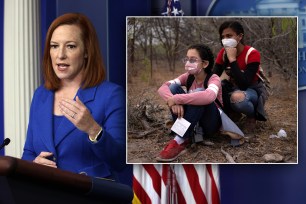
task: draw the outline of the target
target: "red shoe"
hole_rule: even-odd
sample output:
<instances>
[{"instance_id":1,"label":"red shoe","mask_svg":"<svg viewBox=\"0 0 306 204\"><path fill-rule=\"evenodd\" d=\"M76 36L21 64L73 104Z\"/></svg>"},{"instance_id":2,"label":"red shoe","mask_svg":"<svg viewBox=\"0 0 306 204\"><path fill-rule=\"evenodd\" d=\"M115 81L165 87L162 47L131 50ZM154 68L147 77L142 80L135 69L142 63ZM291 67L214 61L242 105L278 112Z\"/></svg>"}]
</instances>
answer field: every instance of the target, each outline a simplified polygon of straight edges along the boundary
<instances>
[{"instance_id":1,"label":"red shoe","mask_svg":"<svg viewBox=\"0 0 306 204\"><path fill-rule=\"evenodd\" d=\"M186 151L186 146L188 145L189 141L190 140L187 140L183 143L179 145L175 140L171 140L160 153L159 155L156 159L157 161L166 162L172 161L176 159L179 156L185 153Z\"/></svg>"}]
</instances>

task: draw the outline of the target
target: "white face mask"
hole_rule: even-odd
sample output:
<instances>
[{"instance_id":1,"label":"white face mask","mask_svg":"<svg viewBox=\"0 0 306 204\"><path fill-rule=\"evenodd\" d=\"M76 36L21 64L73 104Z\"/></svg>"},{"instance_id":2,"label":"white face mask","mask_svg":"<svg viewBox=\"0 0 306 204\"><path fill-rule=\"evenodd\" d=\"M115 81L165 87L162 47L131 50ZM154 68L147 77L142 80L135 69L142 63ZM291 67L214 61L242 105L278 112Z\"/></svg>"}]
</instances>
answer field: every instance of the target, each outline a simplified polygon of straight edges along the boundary
<instances>
[{"instance_id":1,"label":"white face mask","mask_svg":"<svg viewBox=\"0 0 306 204\"><path fill-rule=\"evenodd\" d=\"M189 74L196 75L200 73L202 69L203 68L198 68L198 63L191 63L188 61L185 65L185 70L188 71Z\"/></svg>"},{"instance_id":2,"label":"white face mask","mask_svg":"<svg viewBox=\"0 0 306 204\"><path fill-rule=\"evenodd\" d=\"M225 48L229 47L234 48L236 47L238 43L235 39L231 38L225 38L227 39L222 39L222 43L224 47Z\"/></svg>"}]
</instances>

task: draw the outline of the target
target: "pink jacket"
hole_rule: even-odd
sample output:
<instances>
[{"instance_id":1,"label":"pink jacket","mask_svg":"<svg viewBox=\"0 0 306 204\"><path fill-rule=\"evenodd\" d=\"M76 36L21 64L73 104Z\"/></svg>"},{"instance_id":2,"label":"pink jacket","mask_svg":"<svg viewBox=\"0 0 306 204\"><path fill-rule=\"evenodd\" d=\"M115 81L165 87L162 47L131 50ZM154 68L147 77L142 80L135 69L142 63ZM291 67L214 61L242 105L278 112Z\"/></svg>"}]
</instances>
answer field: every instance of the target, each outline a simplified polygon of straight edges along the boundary
<instances>
[{"instance_id":1,"label":"pink jacket","mask_svg":"<svg viewBox=\"0 0 306 204\"><path fill-rule=\"evenodd\" d=\"M222 90L220 78L215 74L212 75L209 80L207 89L200 91L194 92L194 90L200 88L204 88L204 87L203 83L197 84L195 79L193 82L191 86L188 94L179 94L173 95L170 90L169 87L170 84L177 84L182 86L186 86L187 82L187 79L189 74L186 72L175 79L164 83L158 90L159 95L166 101L170 97L174 96L173 97L175 104L179 104L200 105L206 105L211 103L215 101L217 97L221 104L223 104L222 97Z\"/></svg>"}]
</instances>

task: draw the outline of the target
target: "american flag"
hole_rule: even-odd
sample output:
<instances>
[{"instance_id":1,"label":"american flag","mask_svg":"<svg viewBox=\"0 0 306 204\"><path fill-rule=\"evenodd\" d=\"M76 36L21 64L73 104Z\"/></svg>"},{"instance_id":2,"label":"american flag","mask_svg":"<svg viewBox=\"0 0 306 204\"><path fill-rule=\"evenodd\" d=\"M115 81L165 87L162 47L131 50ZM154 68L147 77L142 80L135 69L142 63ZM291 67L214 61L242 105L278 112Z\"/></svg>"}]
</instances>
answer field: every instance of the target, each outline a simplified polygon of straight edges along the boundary
<instances>
[{"instance_id":1,"label":"american flag","mask_svg":"<svg viewBox=\"0 0 306 204\"><path fill-rule=\"evenodd\" d=\"M208 204L220 204L220 199L219 170L218 165L188 164L177 164L173 165L165 164L143 164L141 165L133 164L133 185L134 195L133 204L191 204L195 203Z\"/></svg>"},{"instance_id":2,"label":"american flag","mask_svg":"<svg viewBox=\"0 0 306 204\"><path fill-rule=\"evenodd\" d=\"M184 14L183 10L181 9L181 5L179 0L165 0L165 4L163 8L163 10L161 14L161 15L166 16L183 16Z\"/></svg>"}]
</instances>

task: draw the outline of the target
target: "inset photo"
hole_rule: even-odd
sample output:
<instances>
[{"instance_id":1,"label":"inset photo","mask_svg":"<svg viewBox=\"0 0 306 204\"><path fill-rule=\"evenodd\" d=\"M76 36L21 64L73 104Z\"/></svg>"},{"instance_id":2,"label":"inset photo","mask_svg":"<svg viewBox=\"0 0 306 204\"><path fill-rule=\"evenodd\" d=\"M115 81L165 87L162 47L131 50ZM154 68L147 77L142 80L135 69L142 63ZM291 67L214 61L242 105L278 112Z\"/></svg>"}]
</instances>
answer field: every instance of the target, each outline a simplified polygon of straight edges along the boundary
<instances>
[{"instance_id":1,"label":"inset photo","mask_svg":"<svg viewBox=\"0 0 306 204\"><path fill-rule=\"evenodd\" d=\"M223 164L231 163L256 164L269 164L273 163L290 164L298 164L297 111L297 42L298 36L296 16L288 17L126 17L127 93L127 163L133 164L160 163L182 163Z\"/></svg>"}]
</instances>

